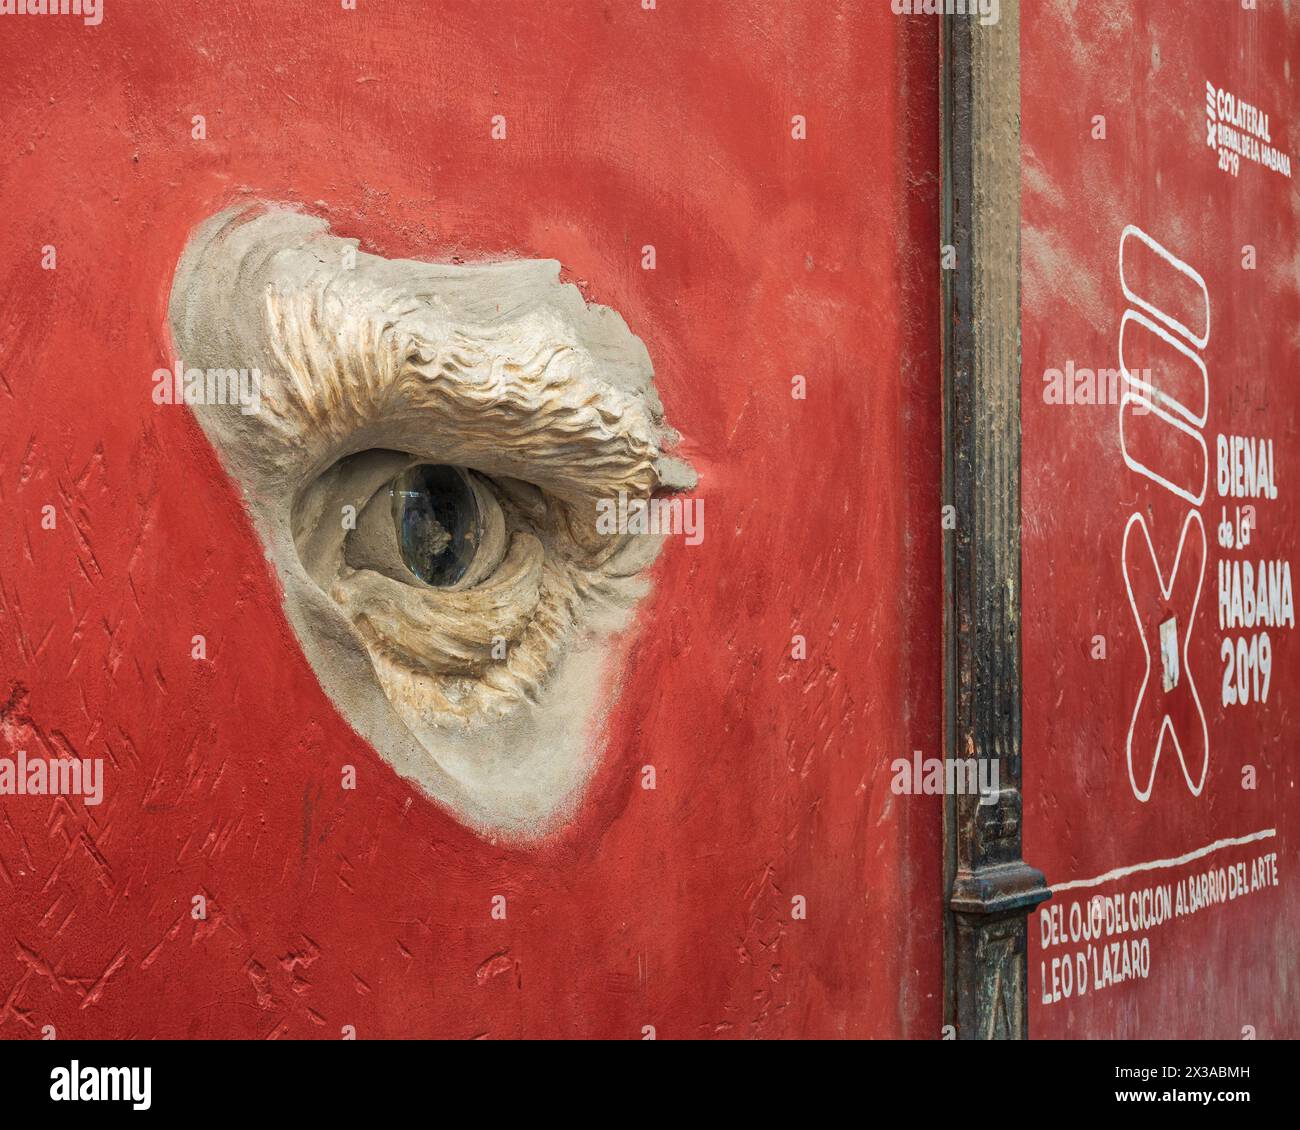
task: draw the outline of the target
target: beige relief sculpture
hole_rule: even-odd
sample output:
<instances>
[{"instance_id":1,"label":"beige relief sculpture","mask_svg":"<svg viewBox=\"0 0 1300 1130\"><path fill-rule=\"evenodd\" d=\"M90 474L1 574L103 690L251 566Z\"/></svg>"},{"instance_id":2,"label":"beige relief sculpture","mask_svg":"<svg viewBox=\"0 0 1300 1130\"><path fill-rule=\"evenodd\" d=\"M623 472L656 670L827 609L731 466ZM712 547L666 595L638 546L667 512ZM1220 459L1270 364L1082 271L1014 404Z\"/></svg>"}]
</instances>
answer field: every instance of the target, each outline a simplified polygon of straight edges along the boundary
<instances>
[{"instance_id":1,"label":"beige relief sculpture","mask_svg":"<svg viewBox=\"0 0 1300 1130\"><path fill-rule=\"evenodd\" d=\"M263 207L219 213L196 230L179 263L169 306L178 371L245 370L256 378L256 399L187 398L242 494L283 587L287 616L325 691L349 723L398 771L479 832L523 839L546 833L570 812L601 751L600 729L618 682L610 643L647 589L646 570L662 539L600 530L598 501L694 487L694 473L664 452L677 438L664 422L647 350L614 310L586 304L577 288L560 283L554 260L455 265L386 259L359 251L357 241L331 235L325 221L284 208Z\"/></svg>"}]
</instances>

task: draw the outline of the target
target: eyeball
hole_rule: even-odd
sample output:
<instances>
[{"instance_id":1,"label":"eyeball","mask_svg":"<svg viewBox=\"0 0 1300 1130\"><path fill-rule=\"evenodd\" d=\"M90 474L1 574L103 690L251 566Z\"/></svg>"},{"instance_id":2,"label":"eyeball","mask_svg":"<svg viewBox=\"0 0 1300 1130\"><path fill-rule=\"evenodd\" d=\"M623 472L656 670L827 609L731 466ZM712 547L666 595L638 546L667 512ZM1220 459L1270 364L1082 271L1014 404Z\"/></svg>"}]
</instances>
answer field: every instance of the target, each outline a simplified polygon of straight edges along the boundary
<instances>
[{"instance_id":1,"label":"eyeball","mask_svg":"<svg viewBox=\"0 0 1300 1130\"><path fill-rule=\"evenodd\" d=\"M434 587L447 587L459 581L468 570L482 541L483 523L474 490L463 471L444 465L420 464L403 473L390 485L391 510L402 560L410 571L424 583Z\"/></svg>"},{"instance_id":2,"label":"eyeball","mask_svg":"<svg viewBox=\"0 0 1300 1130\"><path fill-rule=\"evenodd\" d=\"M358 570L370 570L405 585L453 593L470 589L490 579L505 556L509 540L506 523L492 482L470 468L412 461L392 476L392 464L378 452L352 458L353 464L388 467L391 478L381 484L365 504L356 527L344 544L346 565Z\"/></svg>"}]
</instances>

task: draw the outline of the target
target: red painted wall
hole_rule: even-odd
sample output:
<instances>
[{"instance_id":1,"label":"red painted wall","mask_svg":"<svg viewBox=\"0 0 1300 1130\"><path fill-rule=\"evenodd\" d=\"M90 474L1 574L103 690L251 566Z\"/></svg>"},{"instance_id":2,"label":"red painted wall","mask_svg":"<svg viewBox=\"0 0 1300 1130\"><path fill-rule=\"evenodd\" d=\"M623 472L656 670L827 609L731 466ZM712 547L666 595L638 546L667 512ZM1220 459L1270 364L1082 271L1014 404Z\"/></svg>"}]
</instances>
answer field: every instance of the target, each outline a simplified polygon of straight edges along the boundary
<instances>
[{"instance_id":1,"label":"red painted wall","mask_svg":"<svg viewBox=\"0 0 1300 1130\"><path fill-rule=\"evenodd\" d=\"M1271 145L1294 161L1300 150L1294 71L1300 63L1300 26L1283 4L1103 1L1086 8L1035 2L1023 24L1025 854L1059 889L1030 925L1031 1029L1037 1036L1296 1037L1300 920L1300 795L1296 790L1296 703L1300 690L1300 642L1293 627L1220 625L1220 564L1295 563L1297 530L1300 284L1296 181L1249 158L1226 170L1208 141L1207 82L1219 124L1222 90L1268 114ZM1118 369L1121 336L1134 368L1150 368L1161 387L1191 412L1127 417L1122 445L1119 405L1046 403L1047 371ZM1277 498L1228 498L1219 493L1218 437L1265 438L1275 451ZM1140 229L1204 279L1211 317L1203 346L1205 298L1190 273L1143 251L1133 235L1124 252L1129 290L1184 325L1186 334L1125 296L1120 277L1121 240L1128 224ZM1156 632L1170 618L1177 623L1180 682L1164 692ZM1225 647L1231 647L1235 698L1238 641L1244 641L1247 703L1224 701ZM1249 504L1257 510L1250 546L1222 543L1220 526ZM1270 637L1271 675L1266 701L1249 658ZM1166 890L1172 915L1158 922L1134 920L1149 897L1151 911ZM1152 639L1151 681L1135 724L1134 711L1146 669L1142 638ZM1194 890L1221 882L1225 899L1197 908ZM1157 743L1167 713L1189 769L1185 780L1171 737ZM1088 928L1095 898L1112 909L1097 935ZM1189 500L1125 461L1128 456L1193 497ZM1138 957L1138 971L1125 976L1124 951ZM1125 529L1137 522L1125 570ZM1165 337L1129 316L1141 312ZM1108 959L1121 975L1106 981Z\"/></svg>"},{"instance_id":2,"label":"red painted wall","mask_svg":"<svg viewBox=\"0 0 1300 1130\"><path fill-rule=\"evenodd\" d=\"M893 798L888 762L939 745L938 221L935 26L863 0L739 7L663 0L650 12L633 0L536 3L282 3L106 0L103 24L4 16L0 256L7 298L0 317L0 755L105 757L105 803L25 798L0 800L0 1036L222 1037L455 1036L714 1036L937 1035L940 1021L940 819L936 798ZM661 393L707 500L705 544L665 551L612 724L610 752L572 826L537 850L508 850L471 836L391 771L333 712L281 615L276 582L235 492L187 411L151 404L151 372L172 360L164 310L173 267L193 225L242 194L303 204L381 255L436 258L557 257L595 300L616 307L650 347ZM209 662L190 660L192 634L208 636ZM358 790L340 790L341 765L358 766ZM506 922L488 917L493 894L509 897ZM491 115L507 116L508 140L490 140ZM642 765L657 766L658 790L638 788ZM808 400L791 400L791 375L807 375ZM808 659L790 660L792 634L807 636ZM643 244L657 246L657 271L639 269ZM793 114L807 115L808 140L791 138ZM193 895L207 896L207 921L191 919ZM807 921L791 921L793 895L807 898ZM192 115L206 115L207 140L191 139ZM41 269L43 246L57 248L57 269Z\"/></svg>"}]
</instances>

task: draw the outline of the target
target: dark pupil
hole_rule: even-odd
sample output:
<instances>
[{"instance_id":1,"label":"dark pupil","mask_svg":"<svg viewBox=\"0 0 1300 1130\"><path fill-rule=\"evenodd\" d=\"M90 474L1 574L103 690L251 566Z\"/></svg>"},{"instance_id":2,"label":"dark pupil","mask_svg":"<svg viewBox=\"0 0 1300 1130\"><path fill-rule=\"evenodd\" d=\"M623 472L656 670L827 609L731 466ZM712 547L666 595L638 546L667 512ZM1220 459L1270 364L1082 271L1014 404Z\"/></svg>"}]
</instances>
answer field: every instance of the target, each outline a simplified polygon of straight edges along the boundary
<instances>
[{"instance_id":1,"label":"dark pupil","mask_svg":"<svg viewBox=\"0 0 1300 1130\"><path fill-rule=\"evenodd\" d=\"M405 565L419 578L431 586L452 586L465 574L478 548L479 534L479 515L474 493L463 473L454 467L442 465L418 465L398 476L392 484L392 502L400 549Z\"/></svg>"}]
</instances>

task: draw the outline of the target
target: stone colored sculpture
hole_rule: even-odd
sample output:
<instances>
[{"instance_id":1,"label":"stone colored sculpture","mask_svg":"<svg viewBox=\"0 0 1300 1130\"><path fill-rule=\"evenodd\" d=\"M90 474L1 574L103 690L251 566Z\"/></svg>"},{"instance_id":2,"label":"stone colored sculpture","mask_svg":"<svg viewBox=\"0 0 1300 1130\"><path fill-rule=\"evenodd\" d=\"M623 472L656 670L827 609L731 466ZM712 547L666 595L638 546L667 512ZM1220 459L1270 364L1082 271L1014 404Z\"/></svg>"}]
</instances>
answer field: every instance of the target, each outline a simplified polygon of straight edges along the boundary
<instances>
[{"instance_id":1,"label":"stone colored sculpture","mask_svg":"<svg viewBox=\"0 0 1300 1130\"><path fill-rule=\"evenodd\" d=\"M554 260L452 265L385 259L357 251L357 241L332 236L325 222L289 209L262 207L219 213L196 230L178 265L169 311L179 368L246 370L257 375L257 403L194 403L196 416L242 493L282 584L286 614L320 683L349 722L392 766L478 832L522 839L545 834L570 812L600 753L599 726L618 688L613 635L626 627L661 538L598 531L597 502L621 495L636 499L695 485L689 468L664 454L677 437L665 426L647 350L612 309L587 305L575 286L560 284Z\"/></svg>"}]
</instances>

